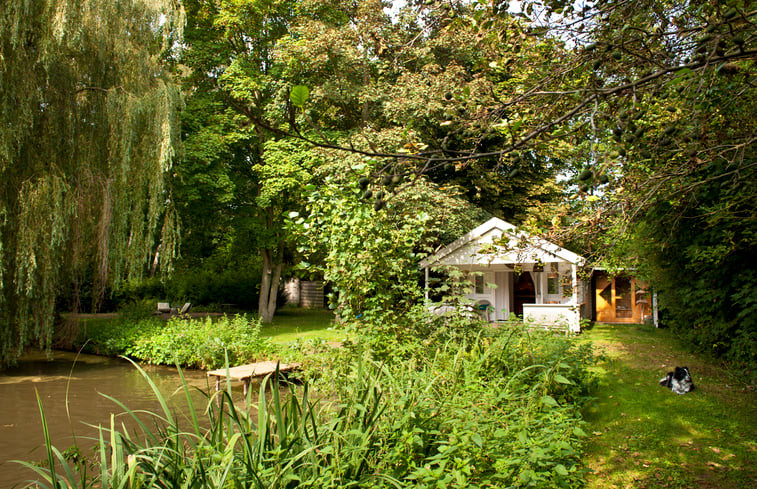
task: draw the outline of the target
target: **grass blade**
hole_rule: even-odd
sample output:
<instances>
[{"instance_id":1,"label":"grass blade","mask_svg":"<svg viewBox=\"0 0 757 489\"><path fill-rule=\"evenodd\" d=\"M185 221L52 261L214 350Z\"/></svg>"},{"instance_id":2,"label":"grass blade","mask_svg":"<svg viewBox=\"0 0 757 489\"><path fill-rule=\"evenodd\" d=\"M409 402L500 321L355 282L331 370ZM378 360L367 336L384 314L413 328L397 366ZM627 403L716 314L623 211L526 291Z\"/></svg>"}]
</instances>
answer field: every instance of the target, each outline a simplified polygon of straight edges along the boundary
<instances>
[{"instance_id":1,"label":"grass blade","mask_svg":"<svg viewBox=\"0 0 757 489\"><path fill-rule=\"evenodd\" d=\"M59 489L60 487L55 470L55 463L53 455L53 448L51 442L46 418L42 402L38 391L35 387L35 393L41 418L48 461L50 473L50 480L54 489Z\"/></svg>"}]
</instances>

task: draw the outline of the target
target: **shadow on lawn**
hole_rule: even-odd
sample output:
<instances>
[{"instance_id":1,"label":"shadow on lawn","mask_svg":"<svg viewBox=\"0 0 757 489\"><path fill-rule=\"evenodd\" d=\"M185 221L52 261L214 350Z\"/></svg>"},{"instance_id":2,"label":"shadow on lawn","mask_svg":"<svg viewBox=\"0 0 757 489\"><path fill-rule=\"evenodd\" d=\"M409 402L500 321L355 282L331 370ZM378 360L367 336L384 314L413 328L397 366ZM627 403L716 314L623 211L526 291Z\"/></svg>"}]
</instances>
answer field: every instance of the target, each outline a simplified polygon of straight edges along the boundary
<instances>
[{"instance_id":1,"label":"shadow on lawn","mask_svg":"<svg viewBox=\"0 0 757 489\"><path fill-rule=\"evenodd\" d=\"M591 434L587 447L588 487L674 488L679 487L730 488L754 487L757 483L755 422L757 416L755 391L748 386L736 383L733 375L711 362L680 349L670 332L641 326L616 326L599 324L586 334L586 338L605 351L609 359L598 368L600 383L596 403L585 412ZM658 380L677 365L690 367L697 389L686 395L680 396L659 385Z\"/></svg>"}]
</instances>

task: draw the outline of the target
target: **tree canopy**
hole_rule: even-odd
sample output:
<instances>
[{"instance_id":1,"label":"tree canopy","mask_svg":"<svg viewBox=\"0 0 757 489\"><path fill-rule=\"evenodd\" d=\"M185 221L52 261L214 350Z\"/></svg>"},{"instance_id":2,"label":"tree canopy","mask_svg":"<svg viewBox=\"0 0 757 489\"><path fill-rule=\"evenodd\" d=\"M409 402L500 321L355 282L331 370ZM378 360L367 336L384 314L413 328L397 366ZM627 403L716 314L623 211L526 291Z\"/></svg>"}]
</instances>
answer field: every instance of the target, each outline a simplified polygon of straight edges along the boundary
<instances>
[{"instance_id":1,"label":"tree canopy","mask_svg":"<svg viewBox=\"0 0 757 489\"><path fill-rule=\"evenodd\" d=\"M385 1L187 0L187 40L179 44L181 13L172 2L49 1L9 6L3 10L0 66L3 88L0 168L3 178L1 242L4 315L26 325L29 315L40 332L65 267L75 285L92 276L98 293L115 278L139 275L147 259L167 260L175 251L173 201L163 182L177 143L175 116L177 92L168 70L178 58L187 97L182 136L188 150L173 182L194 252L203 253L242 226L244 239L259 251L263 268L259 313L269 319L276 300L275 287L291 249L283 217L289 210L321 212L324 217L350 209L365 219L388 208L381 220L410 214L419 201L456 205L442 189L454 186L469 202L489 212L548 233L554 241L568 241L597 262L634 268L659 288L673 323L682 330L702 332L692 339L703 347L748 359L755 351L752 290L757 274L750 260L757 244L754 211L754 63L757 52L754 2L746 0L672 2L666 0L573 2L566 0L484 1L410 0L390 15ZM24 345L28 330L15 325L3 343ZM317 203L313 196L336 201ZM65 253L74 258L57 264Z\"/></svg>"},{"instance_id":2,"label":"tree canopy","mask_svg":"<svg viewBox=\"0 0 757 489\"><path fill-rule=\"evenodd\" d=\"M357 120L357 106L364 121L341 142L301 133L298 126L273 128L316 145L383 160L369 179L377 203L398 190L396 176L415 181L420 175L463 185L470 200L511 215L528 205L541 180L542 187L559 173L569 178L562 187L568 203L545 226L556 240L570 240L600 263L634 268L659 288L671 324L703 348L753 362L756 352L753 293L755 269L749 258L757 246L754 215L754 103L755 17L754 2L630 2L606 0L581 4L558 0L520 2L519 11L508 11L510 2L408 2L397 18L371 29L370 18L333 24L342 35L336 42L326 20L305 21L292 29L298 39L281 48L307 54L309 62L292 64L304 74L319 73L341 56L353 56L351 66L364 73L362 82L344 83L344 69L320 84L333 89L315 93L304 110L309 116L300 123L328 125L330 120ZM362 40L348 49L345 44L353 34ZM362 2L356 12L366 12L374 3ZM507 206L526 197L525 202L509 212ZM387 130L402 127L393 139ZM306 43L323 37L333 42ZM358 97L362 104L346 103Z\"/></svg>"}]
</instances>

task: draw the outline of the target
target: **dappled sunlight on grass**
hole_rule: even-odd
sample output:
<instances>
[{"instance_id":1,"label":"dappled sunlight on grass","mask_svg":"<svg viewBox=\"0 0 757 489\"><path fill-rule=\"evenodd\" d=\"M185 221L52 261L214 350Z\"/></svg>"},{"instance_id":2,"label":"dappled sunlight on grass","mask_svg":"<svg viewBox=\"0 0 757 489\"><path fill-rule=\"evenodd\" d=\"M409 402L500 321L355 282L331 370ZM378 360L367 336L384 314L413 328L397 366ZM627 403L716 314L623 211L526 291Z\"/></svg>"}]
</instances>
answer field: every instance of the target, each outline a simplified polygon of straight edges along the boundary
<instances>
[{"instance_id":1,"label":"dappled sunlight on grass","mask_svg":"<svg viewBox=\"0 0 757 489\"><path fill-rule=\"evenodd\" d=\"M616 326L599 324L585 334L586 339L595 342L609 357L596 368L601 379L596 401L585 413L590 435L586 462L590 472L588 488L621 487L714 487L731 488L751 487L757 484L755 420L757 416L754 390L748 386L737 384L733 373L724 370L716 364L682 350L669 331L640 326ZM690 367L696 388L693 392L680 396L659 385L658 380L677 365Z\"/></svg>"},{"instance_id":2,"label":"dappled sunlight on grass","mask_svg":"<svg viewBox=\"0 0 757 489\"><path fill-rule=\"evenodd\" d=\"M284 344L296 341L321 340L331 343L341 342L345 337L344 330L335 325L333 312L326 309L311 309L286 307L279 310L274 317L272 324L263 326L261 334L270 338L272 342Z\"/></svg>"}]
</instances>

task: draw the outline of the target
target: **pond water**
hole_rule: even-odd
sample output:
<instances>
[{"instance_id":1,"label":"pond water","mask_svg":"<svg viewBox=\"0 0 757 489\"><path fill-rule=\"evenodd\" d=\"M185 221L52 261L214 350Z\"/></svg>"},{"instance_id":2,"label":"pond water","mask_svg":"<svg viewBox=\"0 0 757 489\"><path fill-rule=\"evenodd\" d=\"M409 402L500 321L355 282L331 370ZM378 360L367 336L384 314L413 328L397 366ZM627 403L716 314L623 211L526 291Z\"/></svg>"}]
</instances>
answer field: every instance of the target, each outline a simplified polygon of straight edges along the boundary
<instances>
[{"instance_id":1,"label":"pond water","mask_svg":"<svg viewBox=\"0 0 757 489\"><path fill-rule=\"evenodd\" d=\"M74 444L74 434L84 456L90 454L94 443L88 437L96 436L96 428L88 425L109 426L111 413L115 415L117 423L128 420L120 406L102 395L108 395L122 402L131 409L146 409L159 412L160 407L148 383L132 364L124 360L87 355L80 355L77 360L76 354L67 352L54 352L52 362L41 352L25 355L16 367L0 372L0 488L11 488L35 477L32 471L10 461L19 460L38 462L46 459L43 430L35 391L39 393L45 412L52 442L62 452ZM188 410L183 391L176 391L182 385L176 368L145 366L145 370L179 413ZM210 391L205 371L185 370L184 374L188 385ZM201 391L193 394L196 408L202 410L207 402Z\"/></svg>"}]
</instances>

